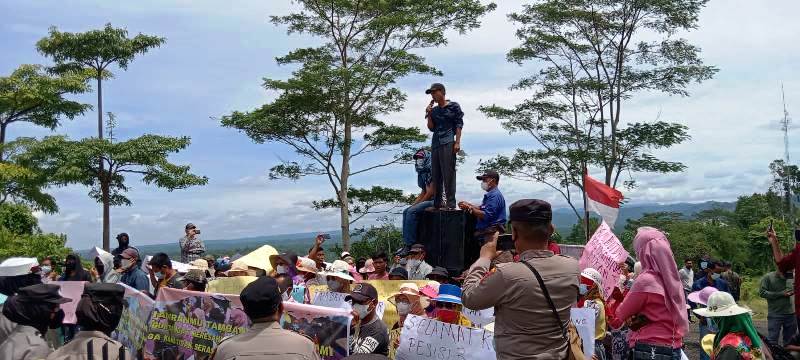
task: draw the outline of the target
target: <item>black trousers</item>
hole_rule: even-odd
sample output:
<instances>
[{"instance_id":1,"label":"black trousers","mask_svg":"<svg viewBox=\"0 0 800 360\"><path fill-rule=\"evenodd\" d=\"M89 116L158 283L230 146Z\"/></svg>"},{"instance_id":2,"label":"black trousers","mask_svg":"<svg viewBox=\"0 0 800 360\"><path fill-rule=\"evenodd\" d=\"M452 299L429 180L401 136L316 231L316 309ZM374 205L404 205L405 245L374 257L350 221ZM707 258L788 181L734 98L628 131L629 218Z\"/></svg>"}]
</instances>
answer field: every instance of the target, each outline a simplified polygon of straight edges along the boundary
<instances>
[{"instance_id":1,"label":"black trousers","mask_svg":"<svg viewBox=\"0 0 800 360\"><path fill-rule=\"evenodd\" d=\"M453 150L454 143L451 143L440 146L432 150L432 167L431 180L434 185L435 192L434 199L434 207L439 208L445 207L448 208L456 208L456 200L455 196L456 188L455 168L456 158L455 154ZM442 203L446 196L446 201L444 207Z\"/></svg>"}]
</instances>

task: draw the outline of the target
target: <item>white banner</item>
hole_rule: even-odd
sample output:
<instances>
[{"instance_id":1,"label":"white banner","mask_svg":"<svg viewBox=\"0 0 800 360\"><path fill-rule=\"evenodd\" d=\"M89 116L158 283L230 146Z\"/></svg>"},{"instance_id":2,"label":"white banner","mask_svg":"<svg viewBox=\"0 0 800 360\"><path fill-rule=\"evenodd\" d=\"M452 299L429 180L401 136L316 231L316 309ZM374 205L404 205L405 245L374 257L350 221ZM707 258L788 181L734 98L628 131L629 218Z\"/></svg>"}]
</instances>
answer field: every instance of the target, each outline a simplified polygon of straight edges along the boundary
<instances>
[{"instance_id":1,"label":"white banner","mask_svg":"<svg viewBox=\"0 0 800 360\"><path fill-rule=\"evenodd\" d=\"M352 309L351 304L344 299L350 294L334 292L315 292L311 305L321 306L325 307L345 309L351 311ZM382 321L386 305L385 302L379 301L376 307L376 314Z\"/></svg>"},{"instance_id":2,"label":"white banner","mask_svg":"<svg viewBox=\"0 0 800 360\"><path fill-rule=\"evenodd\" d=\"M399 346L397 350L396 360L452 359L467 360L488 360L496 358L494 347L494 333L481 328L473 328L446 323L410 314L406 319L401 333Z\"/></svg>"},{"instance_id":3,"label":"white banner","mask_svg":"<svg viewBox=\"0 0 800 360\"><path fill-rule=\"evenodd\" d=\"M575 326L579 335L582 339L584 352L586 359L591 359L594 353L595 333L595 321L596 315L594 309L578 308L572 308L570 316L572 322Z\"/></svg>"},{"instance_id":4,"label":"white banner","mask_svg":"<svg viewBox=\"0 0 800 360\"><path fill-rule=\"evenodd\" d=\"M482 328L483 327L494 322L495 321L494 308L490 308L482 310L472 310L467 308L463 308L462 313L473 323L474 327Z\"/></svg>"}]
</instances>

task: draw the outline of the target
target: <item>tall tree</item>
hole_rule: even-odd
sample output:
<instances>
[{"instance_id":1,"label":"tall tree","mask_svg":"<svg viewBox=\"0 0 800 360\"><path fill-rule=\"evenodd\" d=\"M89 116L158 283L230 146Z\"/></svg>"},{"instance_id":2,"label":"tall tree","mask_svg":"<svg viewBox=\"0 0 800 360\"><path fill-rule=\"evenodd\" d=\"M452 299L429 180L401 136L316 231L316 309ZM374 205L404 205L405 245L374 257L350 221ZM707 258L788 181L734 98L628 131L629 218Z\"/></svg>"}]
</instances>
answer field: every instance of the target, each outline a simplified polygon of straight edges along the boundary
<instances>
[{"instance_id":1,"label":"tall tree","mask_svg":"<svg viewBox=\"0 0 800 360\"><path fill-rule=\"evenodd\" d=\"M26 64L11 72L10 76L0 77L0 162L4 159L2 146L6 144L8 125L17 122L27 122L53 130L58 126L62 118L73 119L77 116L81 115L92 106L64 98L68 94L79 94L89 90L84 72L69 72L65 74L53 76L45 72L42 66Z\"/></svg>"},{"instance_id":2,"label":"tall tree","mask_svg":"<svg viewBox=\"0 0 800 360\"><path fill-rule=\"evenodd\" d=\"M674 95L688 96L688 84L711 78L717 69L703 64L699 49L683 39L673 38L677 32L696 28L698 14L708 0L539 0L510 15L510 20L520 25L516 35L521 41L520 46L511 50L506 57L511 62L521 64L531 61L541 65L538 71L519 80L511 89L532 92L527 100L511 108L485 106L480 109L489 116L501 120L507 130L531 135L536 144L536 150L519 149L513 156L499 156L482 163L483 168L491 167L511 177L544 183L562 194L580 220L581 216L574 204L583 198L583 173L589 166L602 168L604 183L615 188L622 173L639 172L669 173L683 170L685 166L678 162L663 161L652 154L652 150L669 147L689 139L686 126L662 121L644 122L637 119L623 121L623 108L637 93L653 91ZM636 183L631 179L626 185L633 187Z\"/></svg>"},{"instance_id":3,"label":"tall tree","mask_svg":"<svg viewBox=\"0 0 800 360\"><path fill-rule=\"evenodd\" d=\"M139 34L132 38L128 38L128 31L124 28L115 28L109 23L102 29L89 31L81 33L61 32L55 27L50 27L49 36L37 41L37 49L43 54L52 58L56 64L53 70L57 72L83 71L87 70L96 81L97 98L98 138L102 139L104 135L103 128L103 110L102 81L113 76L109 69L113 64L122 70L126 70L131 61L137 56L161 45L165 42L165 38L161 37Z\"/></svg>"},{"instance_id":4,"label":"tall tree","mask_svg":"<svg viewBox=\"0 0 800 360\"><path fill-rule=\"evenodd\" d=\"M52 160L54 170L53 179L63 184L79 183L90 187L89 195L103 205L103 248L109 250L110 226L110 206L131 205L131 201L125 194L129 188L126 176L131 175L140 176L142 181L170 191L197 185L205 185L208 181L207 177L191 174L189 165L177 165L169 162L168 156L186 148L190 142L189 137L168 137L149 134L121 142L114 142L112 137L108 139L89 138L77 141L71 141L64 137L48 137L42 140L42 145L36 148L36 153L46 156L53 151L60 151L60 155ZM98 163L95 159L101 159L102 163Z\"/></svg>"},{"instance_id":5,"label":"tall tree","mask_svg":"<svg viewBox=\"0 0 800 360\"><path fill-rule=\"evenodd\" d=\"M324 44L314 48L301 48L277 59L278 63L299 65L288 80L265 79L265 89L279 92L276 100L250 112L236 112L222 118L223 126L241 129L256 143L273 142L286 144L301 158L309 162L286 161L270 169L270 177L298 179L308 175L325 176L329 182L340 210L340 222L344 249L350 249L350 200L351 178L376 169L410 160L413 147L426 138L417 127L408 128L386 124L378 118L401 110L407 96L393 85L397 80L412 74L441 75L440 71L425 63L424 58L411 52L416 49L441 46L447 43L446 31L453 30L463 33L478 27L480 17L495 8L494 4L482 5L478 0L443 0L435 2L408 0L298 0L303 10L286 16L272 17L273 24L287 26L289 33L305 33L321 38ZM368 161L374 162L355 169L351 168L355 159L366 154L373 154ZM392 154L389 159L377 160L379 152Z\"/></svg>"},{"instance_id":6,"label":"tall tree","mask_svg":"<svg viewBox=\"0 0 800 360\"><path fill-rule=\"evenodd\" d=\"M783 198L782 218L788 222L786 223L791 223L794 218L792 211L793 207L792 205L793 197L800 192L800 170L797 165L786 164L784 160L781 159L772 161L768 166L773 177L773 181L769 189Z\"/></svg>"}]
</instances>

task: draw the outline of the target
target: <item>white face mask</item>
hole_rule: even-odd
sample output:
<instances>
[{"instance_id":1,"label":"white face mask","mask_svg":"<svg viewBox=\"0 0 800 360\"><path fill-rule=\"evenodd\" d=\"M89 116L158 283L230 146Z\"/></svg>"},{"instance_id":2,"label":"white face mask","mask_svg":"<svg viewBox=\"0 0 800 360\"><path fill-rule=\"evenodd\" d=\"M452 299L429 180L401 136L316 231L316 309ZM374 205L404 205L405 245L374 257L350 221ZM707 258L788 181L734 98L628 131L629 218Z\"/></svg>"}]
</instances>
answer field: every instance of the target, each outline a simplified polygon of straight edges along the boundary
<instances>
[{"instance_id":1,"label":"white face mask","mask_svg":"<svg viewBox=\"0 0 800 360\"><path fill-rule=\"evenodd\" d=\"M397 304L396 302L396 307L398 315L402 316L406 315L410 312L411 304L404 302L398 302Z\"/></svg>"},{"instance_id":2,"label":"white face mask","mask_svg":"<svg viewBox=\"0 0 800 360\"><path fill-rule=\"evenodd\" d=\"M276 273L279 274L287 274L288 272L288 267L284 265L278 265L276 268Z\"/></svg>"},{"instance_id":3,"label":"white face mask","mask_svg":"<svg viewBox=\"0 0 800 360\"><path fill-rule=\"evenodd\" d=\"M46 275L47 274L49 274L52 270L53 269L49 266L42 266L41 269L42 273Z\"/></svg>"},{"instance_id":4,"label":"white face mask","mask_svg":"<svg viewBox=\"0 0 800 360\"><path fill-rule=\"evenodd\" d=\"M421 264L421 260L417 259L409 259L407 262L407 268L411 269L415 269Z\"/></svg>"},{"instance_id":5,"label":"white face mask","mask_svg":"<svg viewBox=\"0 0 800 360\"><path fill-rule=\"evenodd\" d=\"M120 265L121 263L121 268L126 269L127 269L132 265L132 261L128 259L122 259Z\"/></svg>"},{"instance_id":6,"label":"white face mask","mask_svg":"<svg viewBox=\"0 0 800 360\"><path fill-rule=\"evenodd\" d=\"M421 168L423 167L425 163L425 159L420 158L415 160L416 167Z\"/></svg>"},{"instance_id":7,"label":"white face mask","mask_svg":"<svg viewBox=\"0 0 800 360\"><path fill-rule=\"evenodd\" d=\"M357 304L353 304L353 308L358 314L360 319L362 320L368 316L369 312L369 305Z\"/></svg>"},{"instance_id":8,"label":"white face mask","mask_svg":"<svg viewBox=\"0 0 800 360\"><path fill-rule=\"evenodd\" d=\"M489 186L487 182L481 182L481 187L483 191L489 191Z\"/></svg>"},{"instance_id":9,"label":"white face mask","mask_svg":"<svg viewBox=\"0 0 800 360\"><path fill-rule=\"evenodd\" d=\"M341 283L335 280L328 280L327 283L327 285L330 291L333 292L338 292L341 288Z\"/></svg>"}]
</instances>

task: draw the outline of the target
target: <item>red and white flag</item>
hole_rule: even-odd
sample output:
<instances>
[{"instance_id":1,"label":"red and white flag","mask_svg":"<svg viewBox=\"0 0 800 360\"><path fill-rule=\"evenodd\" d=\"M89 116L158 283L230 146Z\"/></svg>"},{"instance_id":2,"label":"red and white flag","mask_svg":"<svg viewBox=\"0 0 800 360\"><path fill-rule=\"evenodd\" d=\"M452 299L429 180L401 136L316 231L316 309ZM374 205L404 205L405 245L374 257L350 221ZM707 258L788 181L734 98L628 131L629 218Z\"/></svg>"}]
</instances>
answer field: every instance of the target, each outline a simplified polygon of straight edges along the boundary
<instances>
[{"instance_id":1,"label":"red and white flag","mask_svg":"<svg viewBox=\"0 0 800 360\"><path fill-rule=\"evenodd\" d=\"M587 209L598 213L607 224L613 228L619 212L620 203L623 197L621 192L603 183L592 178L587 174L584 181L584 188L587 198Z\"/></svg>"}]
</instances>

